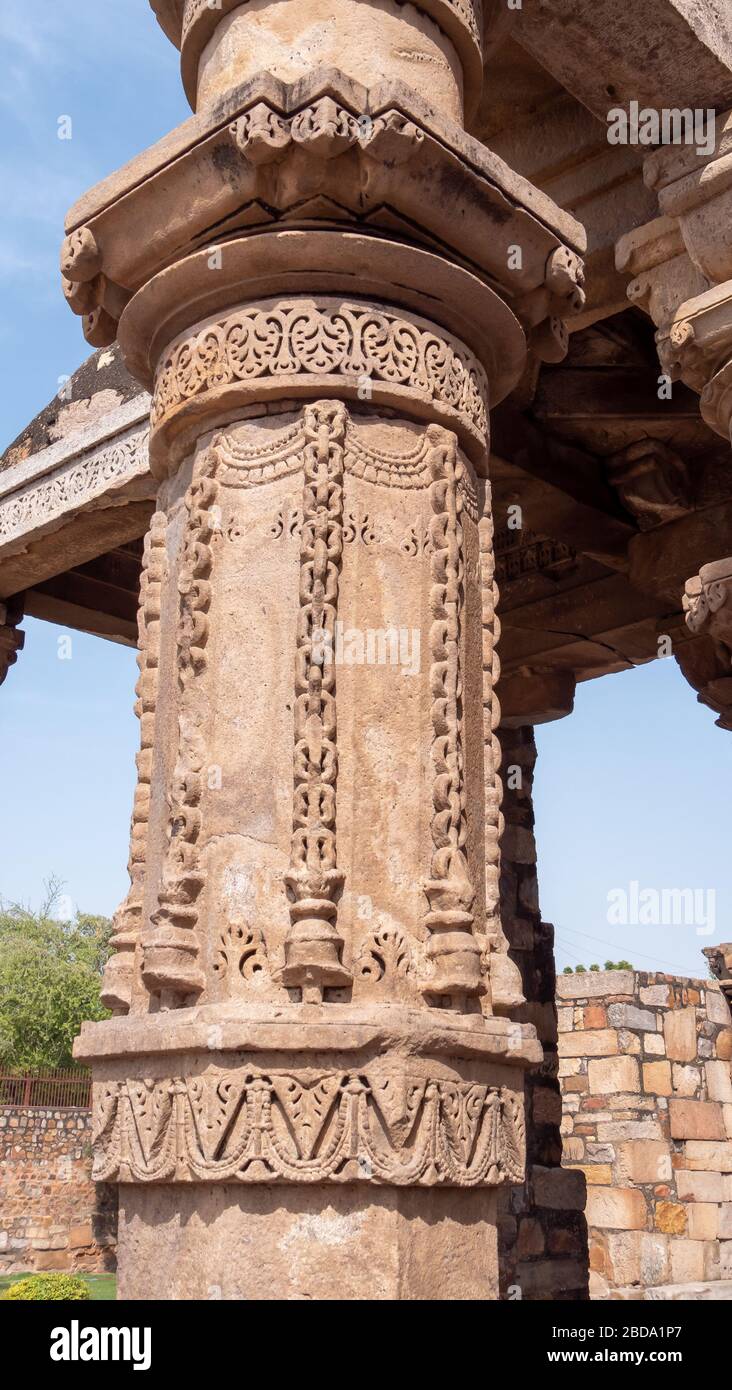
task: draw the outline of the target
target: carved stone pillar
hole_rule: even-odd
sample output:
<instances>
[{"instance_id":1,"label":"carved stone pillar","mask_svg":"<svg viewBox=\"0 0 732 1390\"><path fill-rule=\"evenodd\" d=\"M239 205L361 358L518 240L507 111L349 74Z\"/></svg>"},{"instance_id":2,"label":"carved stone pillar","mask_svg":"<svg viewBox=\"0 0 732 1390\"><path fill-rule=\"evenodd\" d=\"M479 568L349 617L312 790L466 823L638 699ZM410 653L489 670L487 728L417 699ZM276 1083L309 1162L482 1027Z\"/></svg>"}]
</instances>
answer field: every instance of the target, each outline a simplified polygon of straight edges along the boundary
<instances>
[{"instance_id":1,"label":"carved stone pillar","mask_svg":"<svg viewBox=\"0 0 732 1390\"><path fill-rule=\"evenodd\" d=\"M497 1291L496 1192L524 1175L523 1073L542 1056L533 1027L511 1019L522 996L499 913L500 774L496 597L489 474L489 409L517 384L531 349L556 356L566 336L562 315L581 308L581 230L462 131L463 98L477 98L480 23L473 3L350 3L324 7L316 53L330 68L313 71L313 22L322 15L318 0L257 6L156 0L153 7L182 52L185 87L200 109L187 125L90 195L70 214L62 264L67 286L95 284L99 297L68 295L87 319L116 300L125 362L152 393L150 455L160 493L145 552L140 611L139 752L128 896L120 911L103 996L116 1017L84 1027L76 1054L94 1065L95 1176L120 1184L119 1264L121 1297L495 1298Z\"/></svg>"},{"instance_id":2,"label":"carved stone pillar","mask_svg":"<svg viewBox=\"0 0 732 1390\"><path fill-rule=\"evenodd\" d=\"M0 600L0 685L4 682L10 667L16 662L18 653L23 647L25 640L25 634L18 627L23 615L23 607L22 600L16 597L5 601Z\"/></svg>"}]
</instances>

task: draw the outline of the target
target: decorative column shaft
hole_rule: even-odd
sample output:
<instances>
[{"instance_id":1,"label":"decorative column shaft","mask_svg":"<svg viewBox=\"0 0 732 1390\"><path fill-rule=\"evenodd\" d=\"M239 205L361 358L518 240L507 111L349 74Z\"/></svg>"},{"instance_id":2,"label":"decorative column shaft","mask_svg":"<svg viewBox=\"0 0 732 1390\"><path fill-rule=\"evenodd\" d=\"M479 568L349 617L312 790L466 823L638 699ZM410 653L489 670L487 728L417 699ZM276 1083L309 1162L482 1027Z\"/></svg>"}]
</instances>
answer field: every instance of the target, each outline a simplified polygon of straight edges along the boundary
<instances>
[{"instance_id":1,"label":"decorative column shaft","mask_svg":"<svg viewBox=\"0 0 732 1390\"><path fill-rule=\"evenodd\" d=\"M104 995L116 1017L84 1028L76 1052L94 1065L97 1178L122 1183L119 1258L122 1296L149 1296L146 1269L154 1244L163 1297L257 1297L388 1298L496 1297L496 1189L524 1178L523 1071L542 1055L533 1028L509 1017L523 1000L497 906L501 812L496 593L489 473L490 409L520 381L528 348L556 357L566 336L562 317L582 307L581 229L464 135L461 111L479 92L480 25L475 4L436 0L409 6L353 0L322 10L318 0L259 6L156 0L159 19L181 50L185 84L198 114L109 193L94 191L70 215L62 261L68 300L97 332L96 308L111 318L129 368L152 393L150 457L160 493L146 548L140 611L140 775L133 819L130 893L119 913ZM302 1213L340 1226L339 1244L303 1235ZM329 66L313 69L312 26L328 10L319 53ZM443 182L451 199L429 196Z\"/></svg>"}]
</instances>

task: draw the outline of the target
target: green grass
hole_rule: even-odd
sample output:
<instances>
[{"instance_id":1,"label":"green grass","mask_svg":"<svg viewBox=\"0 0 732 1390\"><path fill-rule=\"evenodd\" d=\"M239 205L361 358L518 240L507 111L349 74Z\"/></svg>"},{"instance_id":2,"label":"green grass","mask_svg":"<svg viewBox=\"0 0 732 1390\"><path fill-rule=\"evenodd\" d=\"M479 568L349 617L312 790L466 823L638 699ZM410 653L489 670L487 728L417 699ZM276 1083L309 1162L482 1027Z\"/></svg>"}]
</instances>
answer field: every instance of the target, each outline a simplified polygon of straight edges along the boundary
<instances>
[{"instance_id":1,"label":"green grass","mask_svg":"<svg viewBox=\"0 0 732 1390\"><path fill-rule=\"evenodd\" d=\"M113 1301L116 1297L116 1275L109 1273L97 1274L81 1275L89 1287L92 1301ZM11 1274L9 1275L0 1275L0 1293L4 1292L11 1285L28 1276L27 1274Z\"/></svg>"}]
</instances>

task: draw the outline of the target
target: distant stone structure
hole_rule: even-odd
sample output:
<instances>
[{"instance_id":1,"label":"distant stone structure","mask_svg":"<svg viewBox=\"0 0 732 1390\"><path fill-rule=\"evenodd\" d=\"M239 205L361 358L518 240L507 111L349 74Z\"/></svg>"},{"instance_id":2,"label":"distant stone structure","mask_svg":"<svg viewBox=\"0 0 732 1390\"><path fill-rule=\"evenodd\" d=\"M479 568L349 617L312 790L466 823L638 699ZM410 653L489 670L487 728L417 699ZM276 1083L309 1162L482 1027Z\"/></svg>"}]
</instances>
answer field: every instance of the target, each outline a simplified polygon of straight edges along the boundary
<instances>
[{"instance_id":1,"label":"distant stone structure","mask_svg":"<svg viewBox=\"0 0 732 1390\"><path fill-rule=\"evenodd\" d=\"M587 1183L586 1218L589 1231L590 1291L596 1297L697 1296L708 1286L709 1296L732 1298L732 1022L729 1004L716 982L624 970L559 976L557 984L564 1165L584 1175Z\"/></svg>"},{"instance_id":2,"label":"distant stone structure","mask_svg":"<svg viewBox=\"0 0 732 1390\"><path fill-rule=\"evenodd\" d=\"M576 684L672 653L704 704L731 728L732 664L728 611L732 544L732 261L729 246L732 18L692 0L646 0L642 43L616 0L563 0L511 9L501 0L259 0L150 0L179 57L192 118L83 197L69 213L61 257L63 291L95 353L0 460L0 682L22 647L22 612L139 646L140 747L130 849L130 891L118 912L103 996L115 1017L84 1028L76 1050L95 1072L95 1174L120 1186L120 1293L142 1297L155 1262L158 1298L221 1298L492 1299L512 1282L530 1297L587 1295L582 1175L562 1168L552 935L539 916L529 792L515 778L533 767L533 725L571 714ZM609 138L619 106L662 107L679 107L672 143L656 148Z\"/></svg>"},{"instance_id":3,"label":"distant stone structure","mask_svg":"<svg viewBox=\"0 0 732 1390\"><path fill-rule=\"evenodd\" d=\"M63 1270L98 1272L114 1269L116 1236L116 1189L92 1181L92 1122L89 1110L0 1105L0 1273Z\"/></svg>"}]
</instances>

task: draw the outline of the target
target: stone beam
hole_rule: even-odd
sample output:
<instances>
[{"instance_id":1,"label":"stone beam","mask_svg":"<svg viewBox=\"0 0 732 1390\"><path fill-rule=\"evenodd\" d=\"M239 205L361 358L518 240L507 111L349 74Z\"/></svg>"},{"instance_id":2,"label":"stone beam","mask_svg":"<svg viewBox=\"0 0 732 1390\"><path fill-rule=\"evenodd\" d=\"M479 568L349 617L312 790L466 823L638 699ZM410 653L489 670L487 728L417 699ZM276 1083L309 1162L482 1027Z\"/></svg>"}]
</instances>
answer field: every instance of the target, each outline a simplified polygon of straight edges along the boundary
<instances>
[{"instance_id":1,"label":"stone beam","mask_svg":"<svg viewBox=\"0 0 732 1390\"><path fill-rule=\"evenodd\" d=\"M48 579L144 534L151 513L155 487L148 468L149 397L142 393L131 402L0 471L0 597L33 588Z\"/></svg>"},{"instance_id":2,"label":"stone beam","mask_svg":"<svg viewBox=\"0 0 732 1390\"><path fill-rule=\"evenodd\" d=\"M710 107L720 110L732 102L732 17L724 0L647 0L637 8L624 0L547 0L539 4L525 3L513 16L512 34L560 82L603 121L610 106L626 106L635 99L643 106Z\"/></svg>"}]
</instances>

